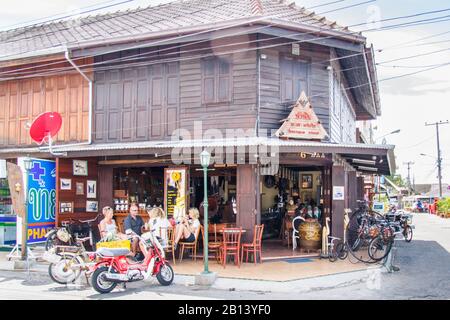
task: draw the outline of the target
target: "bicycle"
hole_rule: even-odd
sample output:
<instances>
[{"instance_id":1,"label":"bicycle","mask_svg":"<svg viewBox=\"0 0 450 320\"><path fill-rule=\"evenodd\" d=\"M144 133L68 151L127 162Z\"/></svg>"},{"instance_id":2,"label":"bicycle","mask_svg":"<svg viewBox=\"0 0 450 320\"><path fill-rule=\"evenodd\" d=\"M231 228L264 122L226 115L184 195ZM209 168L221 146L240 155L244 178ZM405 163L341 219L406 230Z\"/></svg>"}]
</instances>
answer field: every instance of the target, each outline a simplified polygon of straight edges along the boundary
<instances>
[{"instance_id":1,"label":"bicycle","mask_svg":"<svg viewBox=\"0 0 450 320\"><path fill-rule=\"evenodd\" d=\"M98 221L101 214L98 214L94 219L84 220L79 220L70 218L69 220L61 222L61 227L57 227L53 229L46 234L47 239L45 245L45 250L48 251L53 247L62 245L67 246L74 246L76 243L75 238L82 237L88 237L90 241L89 243L90 249L94 250L94 243L96 243L94 236L96 234L94 231L95 225L94 227L94 222Z\"/></svg>"},{"instance_id":2,"label":"bicycle","mask_svg":"<svg viewBox=\"0 0 450 320\"><path fill-rule=\"evenodd\" d=\"M90 237L83 238L75 238L75 245L70 246L58 245L52 248L44 254L44 259L50 262L48 272L51 279L55 282L61 284L66 284L75 282L80 276L83 271L85 271L86 279L87 280L95 263L95 252L87 251L84 245L86 241L90 240Z\"/></svg>"},{"instance_id":3,"label":"bicycle","mask_svg":"<svg viewBox=\"0 0 450 320\"><path fill-rule=\"evenodd\" d=\"M386 218L377 212L370 209L365 201L358 201L359 206L350 218L346 230L345 247L352 255L354 257L361 262L368 263L372 263L377 262L371 258L368 251L371 241L376 238L380 231L380 224L384 222Z\"/></svg>"},{"instance_id":4,"label":"bicycle","mask_svg":"<svg viewBox=\"0 0 450 320\"><path fill-rule=\"evenodd\" d=\"M395 236L395 231L394 227L395 223L387 221L385 223L381 223L379 232L376 237L371 240L368 249L368 253L371 259L372 259L376 262L380 261L386 257L390 252L392 248L394 242Z\"/></svg>"},{"instance_id":5,"label":"bicycle","mask_svg":"<svg viewBox=\"0 0 450 320\"><path fill-rule=\"evenodd\" d=\"M341 238L330 236L328 236L328 241L327 245L328 251L328 256L327 256L330 262L336 262L338 258L342 260L346 259L348 255L348 250L347 250L345 245L341 240ZM338 242L335 246L335 241L339 241L341 242Z\"/></svg>"}]
</instances>

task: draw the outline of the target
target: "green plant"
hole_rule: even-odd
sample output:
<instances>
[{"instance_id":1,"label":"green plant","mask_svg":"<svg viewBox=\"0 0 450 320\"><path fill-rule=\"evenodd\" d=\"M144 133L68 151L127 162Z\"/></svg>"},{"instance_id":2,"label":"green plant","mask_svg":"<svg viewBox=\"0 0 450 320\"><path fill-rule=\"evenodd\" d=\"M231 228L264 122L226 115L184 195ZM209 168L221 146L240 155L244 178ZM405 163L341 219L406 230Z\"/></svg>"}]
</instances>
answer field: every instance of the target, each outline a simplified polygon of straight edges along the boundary
<instances>
[{"instance_id":1,"label":"green plant","mask_svg":"<svg viewBox=\"0 0 450 320\"><path fill-rule=\"evenodd\" d=\"M449 198L445 198L438 201L437 205L438 209L438 212L445 215L448 215L450 211L450 196Z\"/></svg>"}]
</instances>

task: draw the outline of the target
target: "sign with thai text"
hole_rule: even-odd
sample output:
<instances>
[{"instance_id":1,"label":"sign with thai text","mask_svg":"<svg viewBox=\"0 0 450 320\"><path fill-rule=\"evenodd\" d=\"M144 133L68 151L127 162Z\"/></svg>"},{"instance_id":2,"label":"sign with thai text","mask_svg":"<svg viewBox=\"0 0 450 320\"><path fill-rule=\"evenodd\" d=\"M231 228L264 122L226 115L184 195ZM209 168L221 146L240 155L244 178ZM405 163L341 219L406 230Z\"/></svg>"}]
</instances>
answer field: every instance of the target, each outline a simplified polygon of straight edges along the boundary
<instances>
[{"instance_id":1,"label":"sign with thai text","mask_svg":"<svg viewBox=\"0 0 450 320\"><path fill-rule=\"evenodd\" d=\"M275 134L277 137L284 138L311 140L321 140L325 138L327 134L314 111L304 91L303 91L293 108L287 119L284 120L282 125Z\"/></svg>"},{"instance_id":2,"label":"sign with thai text","mask_svg":"<svg viewBox=\"0 0 450 320\"><path fill-rule=\"evenodd\" d=\"M177 220L181 219L186 213L186 199L187 185L186 168L166 168L164 172L165 203L164 203L167 216L171 216Z\"/></svg>"},{"instance_id":3,"label":"sign with thai text","mask_svg":"<svg viewBox=\"0 0 450 320\"><path fill-rule=\"evenodd\" d=\"M24 183L26 186L26 212L28 220L27 237L27 243L36 243L46 241L45 234L55 226L56 189L56 166L55 161L31 158L31 169L24 175L25 179ZM20 218L18 225L18 236L21 235L22 222ZM20 167L24 168L23 158L19 158L18 163Z\"/></svg>"}]
</instances>

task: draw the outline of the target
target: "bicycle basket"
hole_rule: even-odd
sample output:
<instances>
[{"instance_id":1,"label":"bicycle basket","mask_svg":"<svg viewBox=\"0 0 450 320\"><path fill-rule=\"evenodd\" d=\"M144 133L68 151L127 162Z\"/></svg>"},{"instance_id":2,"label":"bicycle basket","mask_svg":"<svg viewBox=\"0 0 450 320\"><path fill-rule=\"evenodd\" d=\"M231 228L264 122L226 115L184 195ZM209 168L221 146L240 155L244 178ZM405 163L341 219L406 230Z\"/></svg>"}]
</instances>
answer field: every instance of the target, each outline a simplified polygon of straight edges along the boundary
<instances>
[{"instance_id":1,"label":"bicycle basket","mask_svg":"<svg viewBox=\"0 0 450 320\"><path fill-rule=\"evenodd\" d=\"M58 239L59 240L65 243L69 242L71 238L71 236L69 232L64 228L62 228L57 231L56 235Z\"/></svg>"},{"instance_id":2,"label":"bicycle basket","mask_svg":"<svg viewBox=\"0 0 450 320\"><path fill-rule=\"evenodd\" d=\"M369 236L372 238L376 238L374 237L378 236L379 232L380 232L378 227L376 226L371 226L369 230Z\"/></svg>"}]
</instances>

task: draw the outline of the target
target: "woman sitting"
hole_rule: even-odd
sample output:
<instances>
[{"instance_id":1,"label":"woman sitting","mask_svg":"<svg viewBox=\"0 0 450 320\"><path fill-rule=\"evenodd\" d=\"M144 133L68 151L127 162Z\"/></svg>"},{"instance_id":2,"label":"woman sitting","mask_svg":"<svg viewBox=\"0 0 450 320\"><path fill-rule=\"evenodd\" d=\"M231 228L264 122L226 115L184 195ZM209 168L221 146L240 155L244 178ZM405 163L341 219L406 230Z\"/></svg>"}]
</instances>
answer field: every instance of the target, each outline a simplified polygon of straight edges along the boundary
<instances>
[{"instance_id":1,"label":"woman sitting","mask_svg":"<svg viewBox=\"0 0 450 320\"><path fill-rule=\"evenodd\" d=\"M149 217L149 221L145 225L145 229L152 232L155 236L159 237L162 241L163 246L167 244L168 237L167 236L167 229L172 227L169 221L166 217L164 211L160 207L156 207L148 210Z\"/></svg>"},{"instance_id":2,"label":"woman sitting","mask_svg":"<svg viewBox=\"0 0 450 320\"><path fill-rule=\"evenodd\" d=\"M176 225L175 234L175 250L178 243L182 238L184 242L193 242L197 240L195 236L200 227L199 215L199 211L195 208L191 208L188 212L189 220L185 216L182 222Z\"/></svg>"},{"instance_id":3,"label":"woman sitting","mask_svg":"<svg viewBox=\"0 0 450 320\"><path fill-rule=\"evenodd\" d=\"M112 208L108 206L103 208L102 212L105 218L101 220L99 224L99 228L100 234L102 240L111 241L121 239L127 239L126 235L119 232L117 228L117 226L114 219L113 218L114 213Z\"/></svg>"}]
</instances>

